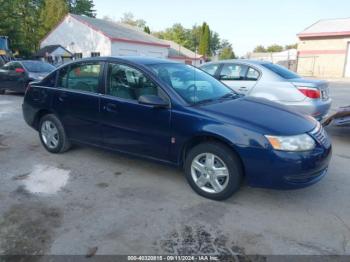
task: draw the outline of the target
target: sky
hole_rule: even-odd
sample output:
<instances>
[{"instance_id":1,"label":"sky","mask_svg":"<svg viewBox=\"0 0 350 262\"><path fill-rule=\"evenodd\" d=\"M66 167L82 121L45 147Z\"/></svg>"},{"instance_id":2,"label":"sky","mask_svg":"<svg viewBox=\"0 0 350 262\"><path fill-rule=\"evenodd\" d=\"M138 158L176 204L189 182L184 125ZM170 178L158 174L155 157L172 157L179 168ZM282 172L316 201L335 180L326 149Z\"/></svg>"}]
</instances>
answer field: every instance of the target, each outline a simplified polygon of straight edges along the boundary
<instances>
[{"instance_id":1,"label":"sky","mask_svg":"<svg viewBox=\"0 0 350 262\"><path fill-rule=\"evenodd\" d=\"M137 18L145 20L152 31L158 31L170 27L175 23L181 23L185 28L190 28L195 24L199 25L204 21L208 23L211 29L219 33L221 39L226 39L232 43L235 53L241 56L253 50L255 46L277 44L283 45L296 43L298 41L296 34L302 31L307 27L321 19L342 18L350 17L350 0L242 0L238 1L234 0L175 0L171 1L163 0L94 0L98 19L107 16L116 20L120 20L124 13L131 12Z\"/></svg>"}]
</instances>

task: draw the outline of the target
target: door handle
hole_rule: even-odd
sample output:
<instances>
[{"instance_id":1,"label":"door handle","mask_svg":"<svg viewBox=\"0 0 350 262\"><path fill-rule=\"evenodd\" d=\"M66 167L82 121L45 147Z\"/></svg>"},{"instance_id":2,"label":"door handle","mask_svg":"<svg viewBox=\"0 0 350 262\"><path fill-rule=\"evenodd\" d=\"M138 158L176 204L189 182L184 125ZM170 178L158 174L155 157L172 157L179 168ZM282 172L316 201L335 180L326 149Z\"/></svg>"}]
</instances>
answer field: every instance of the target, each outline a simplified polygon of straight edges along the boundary
<instances>
[{"instance_id":1,"label":"door handle","mask_svg":"<svg viewBox=\"0 0 350 262\"><path fill-rule=\"evenodd\" d=\"M245 86L241 87L238 89L241 91L247 91L247 87L243 87Z\"/></svg>"},{"instance_id":2,"label":"door handle","mask_svg":"<svg viewBox=\"0 0 350 262\"><path fill-rule=\"evenodd\" d=\"M108 103L108 104L103 107L103 108L105 111L114 113L117 112L117 105L110 103Z\"/></svg>"}]
</instances>

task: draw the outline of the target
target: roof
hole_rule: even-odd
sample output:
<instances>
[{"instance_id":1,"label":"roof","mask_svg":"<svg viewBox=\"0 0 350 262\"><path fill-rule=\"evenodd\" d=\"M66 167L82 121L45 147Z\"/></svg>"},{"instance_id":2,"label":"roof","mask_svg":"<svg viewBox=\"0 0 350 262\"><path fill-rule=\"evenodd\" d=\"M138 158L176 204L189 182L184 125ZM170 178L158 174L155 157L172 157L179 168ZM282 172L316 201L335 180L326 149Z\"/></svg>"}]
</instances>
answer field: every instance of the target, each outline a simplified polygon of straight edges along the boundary
<instances>
[{"instance_id":1,"label":"roof","mask_svg":"<svg viewBox=\"0 0 350 262\"><path fill-rule=\"evenodd\" d=\"M117 22L111 21L72 14L68 15L85 24L94 30L99 32L111 39L113 41L127 42L139 44L153 45L157 46L161 46L169 48L169 44L164 43L163 41L151 35L144 32L139 28L135 27L125 24Z\"/></svg>"},{"instance_id":2,"label":"roof","mask_svg":"<svg viewBox=\"0 0 350 262\"><path fill-rule=\"evenodd\" d=\"M168 43L166 44L170 45L169 53L169 57L171 58L175 58L182 59L180 58L187 59L185 58L196 59L201 59L203 56L196 53L184 47L173 41L169 40L163 40L163 42Z\"/></svg>"},{"instance_id":3,"label":"roof","mask_svg":"<svg viewBox=\"0 0 350 262\"><path fill-rule=\"evenodd\" d=\"M312 37L333 36L343 36L350 35L350 18L344 18L342 19L329 19L321 20L308 27L297 35L301 38L304 37Z\"/></svg>"},{"instance_id":4,"label":"roof","mask_svg":"<svg viewBox=\"0 0 350 262\"><path fill-rule=\"evenodd\" d=\"M260 65L269 63L271 62L261 60L247 59L230 59L226 60L222 60L210 62L204 64L202 65L215 64L232 63L238 62L236 63L251 64Z\"/></svg>"},{"instance_id":5,"label":"roof","mask_svg":"<svg viewBox=\"0 0 350 262\"><path fill-rule=\"evenodd\" d=\"M49 45L47 46L46 46L38 50L36 54L33 55L36 57L45 57L47 53L49 54L53 53L56 49L60 48L64 49L67 53L71 54L71 52L70 52L66 49L60 45Z\"/></svg>"},{"instance_id":6,"label":"roof","mask_svg":"<svg viewBox=\"0 0 350 262\"><path fill-rule=\"evenodd\" d=\"M179 62L167 59L155 58L144 56L100 56L98 57L89 57L71 61L64 64L63 66L74 63L82 61L113 61L118 62L122 61L137 64L143 65L164 64L168 64L170 63L175 64L179 64Z\"/></svg>"}]
</instances>

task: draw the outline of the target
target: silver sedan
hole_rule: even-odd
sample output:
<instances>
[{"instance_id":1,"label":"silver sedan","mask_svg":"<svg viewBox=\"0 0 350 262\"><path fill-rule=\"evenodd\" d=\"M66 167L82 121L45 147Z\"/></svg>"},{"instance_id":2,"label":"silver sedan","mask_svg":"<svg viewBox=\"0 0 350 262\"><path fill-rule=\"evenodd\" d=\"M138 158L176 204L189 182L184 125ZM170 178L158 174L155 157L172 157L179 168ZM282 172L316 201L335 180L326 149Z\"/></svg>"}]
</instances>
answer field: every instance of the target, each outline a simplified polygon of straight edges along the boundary
<instances>
[{"instance_id":1,"label":"silver sedan","mask_svg":"<svg viewBox=\"0 0 350 262\"><path fill-rule=\"evenodd\" d=\"M321 80L307 79L301 77L295 73L279 65L264 61L244 60L225 60L227 61L214 62L203 64L200 68L220 80L236 92L244 95L265 98L288 106L302 113L310 115L321 121L327 115L331 105L331 100L329 96L328 82Z\"/></svg>"}]
</instances>

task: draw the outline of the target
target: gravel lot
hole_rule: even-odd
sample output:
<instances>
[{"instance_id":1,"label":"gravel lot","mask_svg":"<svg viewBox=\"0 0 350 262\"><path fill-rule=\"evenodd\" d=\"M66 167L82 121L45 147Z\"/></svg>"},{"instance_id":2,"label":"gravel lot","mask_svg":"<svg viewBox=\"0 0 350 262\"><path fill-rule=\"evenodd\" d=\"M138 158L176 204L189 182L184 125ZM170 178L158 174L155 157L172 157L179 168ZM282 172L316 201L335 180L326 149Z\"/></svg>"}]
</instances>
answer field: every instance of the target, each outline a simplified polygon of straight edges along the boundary
<instances>
[{"instance_id":1,"label":"gravel lot","mask_svg":"<svg viewBox=\"0 0 350 262\"><path fill-rule=\"evenodd\" d=\"M25 124L21 112L22 95L9 94L0 97L0 254L87 254L91 248L97 247L97 254L350 254L350 128L328 127L328 132L332 138L334 147L333 156L328 175L319 183L308 188L291 191L275 191L244 186L240 192L225 202L215 202L196 195L187 184L180 170L143 160L126 157L115 153L87 147L76 147L65 154L53 155L46 152L40 144L37 133ZM350 104L350 83L334 82L331 86L331 95L334 100L334 108Z\"/></svg>"}]
</instances>

